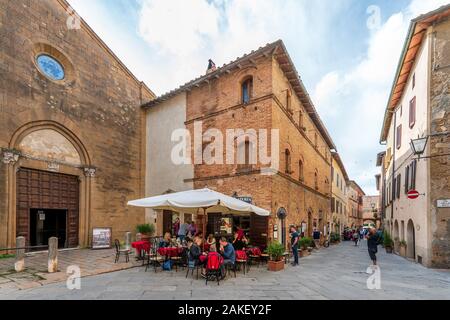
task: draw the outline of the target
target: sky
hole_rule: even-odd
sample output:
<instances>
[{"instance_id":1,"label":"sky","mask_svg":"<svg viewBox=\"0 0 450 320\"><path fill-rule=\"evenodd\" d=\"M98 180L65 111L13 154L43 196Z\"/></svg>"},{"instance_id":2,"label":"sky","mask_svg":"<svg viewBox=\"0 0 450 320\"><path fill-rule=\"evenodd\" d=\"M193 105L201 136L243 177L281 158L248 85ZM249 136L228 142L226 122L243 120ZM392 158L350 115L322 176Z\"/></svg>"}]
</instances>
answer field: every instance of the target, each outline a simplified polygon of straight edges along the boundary
<instances>
[{"instance_id":1,"label":"sky","mask_svg":"<svg viewBox=\"0 0 450 320\"><path fill-rule=\"evenodd\" d=\"M68 0L71 5L135 75L139 79L143 81L159 96L203 74L211 57L218 67L275 40L282 39L310 95L342 158L350 179L355 180L369 196L377 194L374 177L381 169L376 167L376 154L384 149L379 140L384 113L397 66L411 19L449 3L449 0L228 0Z\"/></svg>"}]
</instances>

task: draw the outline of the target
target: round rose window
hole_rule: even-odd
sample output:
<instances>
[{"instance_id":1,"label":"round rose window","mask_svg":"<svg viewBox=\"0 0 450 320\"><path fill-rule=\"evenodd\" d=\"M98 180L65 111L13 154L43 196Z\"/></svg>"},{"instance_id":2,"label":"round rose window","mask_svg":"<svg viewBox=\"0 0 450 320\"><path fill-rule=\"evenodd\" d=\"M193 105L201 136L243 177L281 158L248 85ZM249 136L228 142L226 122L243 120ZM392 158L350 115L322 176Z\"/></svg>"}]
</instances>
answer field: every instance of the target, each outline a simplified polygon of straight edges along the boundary
<instances>
[{"instance_id":1,"label":"round rose window","mask_svg":"<svg viewBox=\"0 0 450 320\"><path fill-rule=\"evenodd\" d=\"M53 80L63 80L65 76L64 68L63 67L59 61L58 61L54 58L50 56L45 54L42 54L37 57L36 61L39 68L42 73L48 77Z\"/></svg>"}]
</instances>

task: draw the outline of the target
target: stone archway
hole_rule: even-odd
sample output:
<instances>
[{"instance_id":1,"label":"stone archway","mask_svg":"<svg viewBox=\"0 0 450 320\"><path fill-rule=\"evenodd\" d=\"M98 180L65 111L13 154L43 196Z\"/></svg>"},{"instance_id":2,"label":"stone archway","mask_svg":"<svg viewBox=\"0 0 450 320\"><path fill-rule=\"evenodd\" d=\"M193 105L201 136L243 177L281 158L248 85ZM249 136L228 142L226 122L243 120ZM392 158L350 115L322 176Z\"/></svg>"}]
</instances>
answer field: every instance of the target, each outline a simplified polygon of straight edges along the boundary
<instances>
[{"instance_id":1,"label":"stone archway","mask_svg":"<svg viewBox=\"0 0 450 320\"><path fill-rule=\"evenodd\" d=\"M407 244L407 251L406 253L407 257L415 260L415 230L413 221L411 219L408 221L407 228L406 240Z\"/></svg>"},{"instance_id":2,"label":"stone archway","mask_svg":"<svg viewBox=\"0 0 450 320\"><path fill-rule=\"evenodd\" d=\"M12 161L8 161L8 202L7 243L11 245L15 243L15 238L19 229L18 214L21 213L21 223L20 230L24 231L24 218L30 210L31 206L35 209L43 209L54 210L53 205L43 208L34 204L29 203L27 207L19 207L18 194L18 178L23 179L24 169L29 174L39 178L34 182L40 188L45 186L37 181L42 178L46 180L50 176L73 176L78 186L73 192L78 192L76 206L76 217L71 214L67 220L72 229L76 227L77 235L71 236L69 246L89 245L91 194L91 181L95 174L96 169L92 167L89 155L84 145L77 135L60 123L52 120L44 120L25 123L15 131L10 140L9 147L10 152L14 153L18 156ZM26 198L26 191L21 190L20 195ZM41 195L47 200L48 196L45 190ZM48 174L38 174L39 172ZM69 201L73 204L73 199ZM72 206L71 210L75 210Z\"/></svg>"}]
</instances>

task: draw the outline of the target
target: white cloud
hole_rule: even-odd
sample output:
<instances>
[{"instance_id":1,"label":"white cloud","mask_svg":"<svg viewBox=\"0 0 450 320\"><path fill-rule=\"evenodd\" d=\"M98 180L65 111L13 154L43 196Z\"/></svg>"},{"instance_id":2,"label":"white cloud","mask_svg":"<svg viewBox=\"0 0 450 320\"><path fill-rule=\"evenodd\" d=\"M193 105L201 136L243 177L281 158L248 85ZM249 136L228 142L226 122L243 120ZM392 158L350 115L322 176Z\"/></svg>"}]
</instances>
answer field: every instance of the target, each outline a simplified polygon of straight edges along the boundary
<instances>
[{"instance_id":1,"label":"white cloud","mask_svg":"<svg viewBox=\"0 0 450 320\"><path fill-rule=\"evenodd\" d=\"M140 13L139 30L142 37L150 44L157 47L165 53L169 53L185 57L194 52L205 48L211 39L217 37L219 20L219 10L213 3L209 3L203 0L192 0L188 1L182 0L147 0L143 2Z\"/></svg>"},{"instance_id":2,"label":"white cloud","mask_svg":"<svg viewBox=\"0 0 450 320\"><path fill-rule=\"evenodd\" d=\"M401 52L405 39L410 20L419 15L435 9L442 5L446 4L449 0L414 0L404 11L391 15L380 28L375 29L371 33L365 58L351 69L341 72L334 70L325 75L316 85L313 93L313 97L320 114L324 117L324 122L328 125L349 173L369 194L376 193L374 175L377 171L374 161L377 151L382 149L381 145L377 150L378 140L385 108Z\"/></svg>"}]
</instances>

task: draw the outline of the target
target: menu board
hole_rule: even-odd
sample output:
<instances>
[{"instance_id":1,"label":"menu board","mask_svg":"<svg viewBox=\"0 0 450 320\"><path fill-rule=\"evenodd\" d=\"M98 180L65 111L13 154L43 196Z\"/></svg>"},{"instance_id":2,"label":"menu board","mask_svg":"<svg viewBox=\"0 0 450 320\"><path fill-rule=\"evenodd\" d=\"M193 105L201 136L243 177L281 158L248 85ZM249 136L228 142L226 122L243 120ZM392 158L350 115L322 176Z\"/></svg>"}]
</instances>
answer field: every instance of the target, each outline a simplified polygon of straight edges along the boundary
<instances>
[{"instance_id":1,"label":"menu board","mask_svg":"<svg viewBox=\"0 0 450 320\"><path fill-rule=\"evenodd\" d=\"M111 248L111 244L112 230L109 226L105 228L93 228L92 241L92 249L106 249Z\"/></svg>"},{"instance_id":2,"label":"menu board","mask_svg":"<svg viewBox=\"0 0 450 320\"><path fill-rule=\"evenodd\" d=\"M231 234L232 232L232 218L230 217L222 217L220 223L220 233L223 234Z\"/></svg>"}]
</instances>

